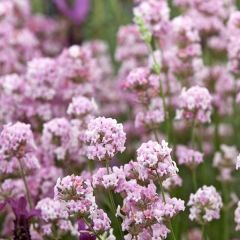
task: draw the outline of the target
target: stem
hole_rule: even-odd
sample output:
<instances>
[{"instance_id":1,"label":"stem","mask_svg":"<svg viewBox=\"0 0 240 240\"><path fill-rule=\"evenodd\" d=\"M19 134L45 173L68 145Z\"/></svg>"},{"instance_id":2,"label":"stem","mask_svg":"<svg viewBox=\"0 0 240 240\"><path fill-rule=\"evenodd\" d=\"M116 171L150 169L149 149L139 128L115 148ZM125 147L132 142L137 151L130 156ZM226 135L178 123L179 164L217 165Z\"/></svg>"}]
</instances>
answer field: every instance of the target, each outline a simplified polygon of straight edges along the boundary
<instances>
[{"instance_id":1,"label":"stem","mask_svg":"<svg viewBox=\"0 0 240 240\"><path fill-rule=\"evenodd\" d=\"M160 82L160 95L162 99L163 103L163 108L166 121L167 129L167 138L169 142L170 136L170 128L169 113L167 107L166 100L163 90L162 82L160 79L159 84ZM153 61L155 66L159 65L158 64L153 51L151 44L147 43L149 44L147 44L151 55L152 55ZM159 73L156 74L160 75L160 71Z\"/></svg>"},{"instance_id":2,"label":"stem","mask_svg":"<svg viewBox=\"0 0 240 240\"><path fill-rule=\"evenodd\" d=\"M27 200L29 204L31 210L33 207L33 206L30 192L28 186L26 179L24 169L21 161L18 157L18 160L20 168L20 172L24 185L26 193Z\"/></svg>"},{"instance_id":3,"label":"stem","mask_svg":"<svg viewBox=\"0 0 240 240\"><path fill-rule=\"evenodd\" d=\"M214 139L215 151L219 151L220 147L220 143L219 128L219 116L217 111L215 111L214 114L214 121L215 119L214 124Z\"/></svg>"},{"instance_id":4,"label":"stem","mask_svg":"<svg viewBox=\"0 0 240 240\"><path fill-rule=\"evenodd\" d=\"M156 142L157 140L158 144L160 141L158 137L157 133L154 129L153 132Z\"/></svg>"},{"instance_id":5,"label":"stem","mask_svg":"<svg viewBox=\"0 0 240 240\"><path fill-rule=\"evenodd\" d=\"M166 203L166 200L164 190L162 184L162 183L160 180L159 183L161 193L164 203Z\"/></svg>"},{"instance_id":6,"label":"stem","mask_svg":"<svg viewBox=\"0 0 240 240\"><path fill-rule=\"evenodd\" d=\"M97 233L91 226L87 220L88 219L84 218L83 219L85 223L88 227L93 234L94 232L94 235L98 238L96 239L103 240L101 238Z\"/></svg>"},{"instance_id":7,"label":"stem","mask_svg":"<svg viewBox=\"0 0 240 240\"><path fill-rule=\"evenodd\" d=\"M156 170L159 185L161 193L163 200L163 201L166 205L166 199L164 191L161 180L160 179L158 172ZM177 240L176 239L172 225L171 220L170 218L169 220L169 226L171 231L171 235L173 240Z\"/></svg>"},{"instance_id":8,"label":"stem","mask_svg":"<svg viewBox=\"0 0 240 240\"><path fill-rule=\"evenodd\" d=\"M202 228L202 240L206 240L205 237L205 225L203 223Z\"/></svg>"},{"instance_id":9,"label":"stem","mask_svg":"<svg viewBox=\"0 0 240 240\"><path fill-rule=\"evenodd\" d=\"M193 121L192 125L191 134L191 138L190 143L192 146L192 148L196 147L196 138L195 134L196 136L195 132L196 126L196 121ZM195 169L191 169L192 174L192 178L194 191L197 191L197 182L196 169L194 168Z\"/></svg>"},{"instance_id":10,"label":"stem","mask_svg":"<svg viewBox=\"0 0 240 240\"><path fill-rule=\"evenodd\" d=\"M191 172L192 170L192 179L193 181L194 191L197 191L197 180L196 173L196 169L192 169Z\"/></svg>"},{"instance_id":11,"label":"stem","mask_svg":"<svg viewBox=\"0 0 240 240\"><path fill-rule=\"evenodd\" d=\"M169 220L169 226L171 231L172 237L173 240L177 240L176 239L172 225L171 220Z\"/></svg>"},{"instance_id":12,"label":"stem","mask_svg":"<svg viewBox=\"0 0 240 240\"><path fill-rule=\"evenodd\" d=\"M229 238L229 210L226 206L224 209L223 207L223 225L224 223L223 228L223 238L224 240L228 240ZM227 184L223 182L222 185L223 193L224 205L227 206L228 206L228 189L226 185Z\"/></svg>"},{"instance_id":13,"label":"stem","mask_svg":"<svg viewBox=\"0 0 240 240\"><path fill-rule=\"evenodd\" d=\"M196 144L195 130L196 126L196 121L194 121L192 122L191 137L190 143L194 149L195 146Z\"/></svg>"},{"instance_id":14,"label":"stem","mask_svg":"<svg viewBox=\"0 0 240 240\"><path fill-rule=\"evenodd\" d=\"M207 240L206 229L205 228L205 224L202 224L202 240Z\"/></svg>"},{"instance_id":15,"label":"stem","mask_svg":"<svg viewBox=\"0 0 240 240\"><path fill-rule=\"evenodd\" d=\"M115 217L117 222L117 226L119 230L120 236L121 234L121 239L123 239L124 238L121 226L121 224L118 218L115 214L116 214L117 210L114 200L112 193L109 189L107 191L111 206L111 208L112 212ZM110 174L110 171L108 161L106 161L106 163L107 173Z\"/></svg>"}]
</instances>

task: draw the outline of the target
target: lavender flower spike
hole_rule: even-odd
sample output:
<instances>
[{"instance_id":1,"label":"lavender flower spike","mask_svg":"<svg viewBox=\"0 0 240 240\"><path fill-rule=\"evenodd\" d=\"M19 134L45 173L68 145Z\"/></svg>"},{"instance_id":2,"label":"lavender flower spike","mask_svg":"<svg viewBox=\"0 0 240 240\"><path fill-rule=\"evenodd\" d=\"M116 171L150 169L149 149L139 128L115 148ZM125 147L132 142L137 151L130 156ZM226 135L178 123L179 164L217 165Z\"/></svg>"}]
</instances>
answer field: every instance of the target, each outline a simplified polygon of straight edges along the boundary
<instances>
[{"instance_id":1,"label":"lavender flower spike","mask_svg":"<svg viewBox=\"0 0 240 240\"><path fill-rule=\"evenodd\" d=\"M80 24L84 21L88 14L90 6L90 1L88 0L75 0L73 5L72 7L68 4L67 0L54 0L55 3L60 11L68 18L73 22L76 24Z\"/></svg>"}]
</instances>

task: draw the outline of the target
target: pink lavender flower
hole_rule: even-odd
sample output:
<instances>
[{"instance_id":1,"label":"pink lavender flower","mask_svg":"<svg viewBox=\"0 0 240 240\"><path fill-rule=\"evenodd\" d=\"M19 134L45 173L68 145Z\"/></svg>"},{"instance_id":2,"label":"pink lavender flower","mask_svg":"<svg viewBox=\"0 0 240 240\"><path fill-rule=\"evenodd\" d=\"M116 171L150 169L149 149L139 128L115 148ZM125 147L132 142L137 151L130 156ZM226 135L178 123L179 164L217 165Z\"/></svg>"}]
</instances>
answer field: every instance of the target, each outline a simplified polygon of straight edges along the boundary
<instances>
[{"instance_id":1,"label":"pink lavender flower","mask_svg":"<svg viewBox=\"0 0 240 240\"><path fill-rule=\"evenodd\" d=\"M126 60L130 58L135 58L139 60L139 61L143 61L146 57L148 53L148 49L146 45L141 38L139 31L137 27L137 26L132 24L132 25L121 26L118 32L117 39L118 42L115 59L119 61L123 61Z\"/></svg>"},{"instance_id":2,"label":"pink lavender flower","mask_svg":"<svg viewBox=\"0 0 240 240\"><path fill-rule=\"evenodd\" d=\"M95 60L96 64L95 70L97 73L96 72L97 87L102 89L101 87L103 82L106 83L108 79L112 77L113 73L113 68L110 54L109 53L109 48L106 42L105 42L101 40L91 40L91 41L84 42L82 46L90 50L92 56Z\"/></svg>"},{"instance_id":3,"label":"pink lavender flower","mask_svg":"<svg viewBox=\"0 0 240 240\"><path fill-rule=\"evenodd\" d=\"M91 213L90 218L92 220L93 224L93 229L98 233L102 233L110 229L110 226L111 222L106 213L101 209L96 209Z\"/></svg>"},{"instance_id":4,"label":"pink lavender flower","mask_svg":"<svg viewBox=\"0 0 240 240\"><path fill-rule=\"evenodd\" d=\"M88 126L88 130L86 132L86 143L88 144L87 149L87 155L89 159L96 159L102 161L110 160L115 154L119 152L123 152L125 149L126 134L123 130L122 124L118 124L116 120L111 118L98 117L98 118L91 120Z\"/></svg>"},{"instance_id":5,"label":"pink lavender flower","mask_svg":"<svg viewBox=\"0 0 240 240\"><path fill-rule=\"evenodd\" d=\"M214 186L203 186L202 188L198 189L198 190L195 194L191 194L190 197L190 201L189 199L188 205L190 208L190 213L189 217L192 221L194 220L201 224L204 224L211 221L215 219L219 219L220 217L220 211L223 205L222 200L220 195L216 190Z\"/></svg>"},{"instance_id":6,"label":"pink lavender flower","mask_svg":"<svg viewBox=\"0 0 240 240\"><path fill-rule=\"evenodd\" d=\"M92 115L96 112L97 106L94 100L89 100L88 98L81 96L77 97L74 97L72 100L72 101L68 107L67 112L67 113L75 118L84 118L88 116L88 115Z\"/></svg>"},{"instance_id":7,"label":"pink lavender flower","mask_svg":"<svg viewBox=\"0 0 240 240\"><path fill-rule=\"evenodd\" d=\"M9 178L2 182L1 185L0 189L1 189L0 193L1 197L1 200L4 201L10 198L14 199L18 198L22 196L25 190L25 188L22 179L11 179Z\"/></svg>"},{"instance_id":8,"label":"pink lavender flower","mask_svg":"<svg viewBox=\"0 0 240 240\"><path fill-rule=\"evenodd\" d=\"M178 172L178 169L175 162L172 159L170 154L171 154L172 149L168 147L168 143L167 142L163 140L160 145L158 142L150 141L146 142L148 143L143 143L137 151L137 158L139 175L141 179L145 180L153 178L155 179L162 180L166 179L174 175Z\"/></svg>"},{"instance_id":9,"label":"pink lavender flower","mask_svg":"<svg viewBox=\"0 0 240 240\"><path fill-rule=\"evenodd\" d=\"M11 173L15 170L19 169L19 165L18 161L20 160L25 168L29 170L31 169L35 169L40 167L38 160L35 153L36 147L30 125L19 122L13 124L8 124L4 126L2 131L0 135L1 155L1 166L0 168L2 172Z\"/></svg>"},{"instance_id":10,"label":"pink lavender flower","mask_svg":"<svg viewBox=\"0 0 240 240\"><path fill-rule=\"evenodd\" d=\"M232 173L236 166L238 152L235 146L230 146L223 144L220 147L220 151L219 151L214 154L213 165L214 167L218 169L220 173L219 180L222 181L231 181L232 179Z\"/></svg>"},{"instance_id":11,"label":"pink lavender flower","mask_svg":"<svg viewBox=\"0 0 240 240\"><path fill-rule=\"evenodd\" d=\"M35 148L36 147L34 141L33 134L31 130L31 126L28 124L18 122L14 124L8 124L4 126L0 136L1 149L4 154L8 154L13 155L17 154L20 155L24 155L27 150L31 150Z\"/></svg>"},{"instance_id":12,"label":"pink lavender flower","mask_svg":"<svg viewBox=\"0 0 240 240\"><path fill-rule=\"evenodd\" d=\"M56 118L44 124L43 129L42 139L43 147L50 155L51 157L55 156L60 160L65 158L68 149L71 136L71 126L67 119L63 118Z\"/></svg>"},{"instance_id":13,"label":"pink lavender flower","mask_svg":"<svg viewBox=\"0 0 240 240\"><path fill-rule=\"evenodd\" d=\"M153 97L157 96L159 93L159 79L157 75L151 74L150 70L147 68L140 67L142 68L137 68L131 71L128 76L125 83L124 84L124 88L137 95L138 99L143 102L149 102L149 100Z\"/></svg>"},{"instance_id":14,"label":"pink lavender flower","mask_svg":"<svg viewBox=\"0 0 240 240\"><path fill-rule=\"evenodd\" d=\"M236 229L235 227L236 231L239 231L240 229L240 202L238 202L238 205L234 213L234 218L236 225Z\"/></svg>"},{"instance_id":15,"label":"pink lavender flower","mask_svg":"<svg viewBox=\"0 0 240 240\"><path fill-rule=\"evenodd\" d=\"M86 180L80 176L76 176L72 175L61 178L58 179L54 189L54 199L61 201L66 207L69 214L81 214L79 215L89 214L91 209L96 207L95 199L93 195L93 189L91 185L90 181Z\"/></svg>"},{"instance_id":16,"label":"pink lavender flower","mask_svg":"<svg viewBox=\"0 0 240 240\"><path fill-rule=\"evenodd\" d=\"M199 30L206 41L210 35L210 39L213 35L214 37L220 35L223 42L227 39L224 37L225 31L225 22L231 13L235 10L234 1L226 1L224 2L220 0L215 1L213 0L206 1L192 0L194 1L188 0L175 0L176 4L188 9L186 14L191 17L194 24Z\"/></svg>"},{"instance_id":17,"label":"pink lavender flower","mask_svg":"<svg viewBox=\"0 0 240 240\"><path fill-rule=\"evenodd\" d=\"M199 164L203 162L203 155L201 152L191 149L188 148L182 145L180 145L177 147L176 154L178 159L178 163L181 165L185 165L191 168L196 168Z\"/></svg>"},{"instance_id":18,"label":"pink lavender flower","mask_svg":"<svg viewBox=\"0 0 240 240\"><path fill-rule=\"evenodd\" d=\"M37 209L41 210L41 216L43 220L47 222L56 220L61 219L67 219L69 215L63 204L61 204L61 202L53 200L54 199L48 198L44 198L37 203L36 208Z\"/></svg>"},{"instance_id":19,"label":"pink lavender flower","mask_svg":"<svg viewBox=\"0 0 240 240\"><path fill-rule=\"evenodd\" d=\"M92 183L93 187L99 189L97 188L102 187L106 189L110 189L115 191L118 192L122 185L121 185L126 179L125 172L123 167L117 167L115 166L110 169L109 173L108 174L107 168L100 168L93 174L92 179Z\"/></svg>"},{"instance_id":20,"label":"pink lavender flower","mask_svg":"<svg viewBox=\"0 0 240 240\"><path fill-rule=\"evenodd\" d=\"M144 127L152 129L151 128L159 127L160 125L164 120L165 119L163 106L162 99L160 98L152 98L148 109L146 112L144 111L137 112L135 123L136 128Z\"/></svg>"},{"instance_id":21,"label":"pink lavender flower","mask_svg":"<svg viewBox=\"0 0 240 240\"><path fill-rule=\"evenodd\" d=\"M240 20L240 12L238 11L236 11L231 14L228 24L228 34L229 38L228 43L228 56L230 61L229 62L229 66L231 71L236 74L239 74L240 71L239 66L239 53L240 49L238 43L237 45L240 34L240 30L239 26Z\"/></svg>"},{"instance_id":22,"label":"pink lavender flower","mask_svg":"<svg viewBox=\"0 0 240 240\"><path fill-rule=\"evenodd\" d=\"M70 49L65 49L60 55L57 60L58 65L61 76L66 80L68 80L72 81L76 83L81 83L86 82L93 81L95 76L92 70L95 66L95 61L92 57L92 54L89 48L85 47L82 47L75 45L68 48Z\"/></svg>"},{"instance_id":23,"label":"pink lavender flower","mask_svg":"<svg viewBox=\"0 0 240 240\"><path fill-rule=\"evenodd\" d=\"M50 197L52 198L54 194L54 190L53 190L56 183L57 179L63 175L63 172L61 168L58 168L54 166L43 166L33 175L29 176L27 180L30 192L34 199L39 200L43 198Z\"/></svg>"},{"instance_id":24,"label":"pink lavender flower","mask_svg":"<svg viewBox=\"0 0 240 240\"><path fill-rule=\"evenodd\" d=\"M176 47L178 48L172 47L174 53L171 60L169 63L171 70L178 78L182 79L186 82L188 79L191 83L194 79L196 73L200 72L203 67L203 63L201 58L200 58L202 54L200 42L200 38L199 33L191 18L187 16L180 16L173 19L172 23L174 44L178 46Z\"/></svg>"},{"instance_id":25,"label":"pink lavender flower","mask_svg":"<svg viewBox=\"0 0 240 240\"><path fill-rule=\"evenodd\" d=\"M141 18L152 33L155 36L159 37L161 39L165 37L169 30L169 26L170 10L168 6L166 1L151 0L149 1L144 1L134 8L134 15Z\"/></svg>"},{"instance_id":26,"label":"pink lavender flower","mask_svg":"<svg viewBox=\"0 0 240 240\"><path fill-rule=\"evenodd\" d=\"M185 119L195 121L202 123L210 122L210 117L212 112L212 108L211 101L212 103L212 98L209 92L206 88L197 86L195 86L188 89L189 90L183 89L182 92L180 96L179 103L179 104L177 112L177 119Z\"/></svg>"},{"instance_id":27,"label":"pink lavender flower","mask_svg":"<svg viewBox=\"0 0 240 240\"><path fill-rule=\"evenodd\" d=\"M162 184L165 190L166 189L167 191L171 191L171 190L176 188L177 187L181 187L182 185L183 180L182 179L179 175L174 175L170 177L163 181Z\"/></svg>"},{"instance_id":28,"label":"pink lavender flower","mask_svg":"<svg viewBox=\"0 0 240 240\"><path fill-rule=\"evenodd\" d=\"M165 222L180 212L184 210L184 202L175 198L171 199L171 198L166 199L166 203L163 202L161 198L156 192L156 186L153 184L149 184L146 188L138 184L133 179L124 183L122 190L121 195L124 196L122 208L118 210L118 215L123 218L122 229L128 231L127 239L134 239L134 236L146 236L142 239L148 239L154 236L161 237L161 239L165 239L170 230L167 227ZM154 228L154 232L151 231L147 226L151 226Z\"/></svg>"},{"instance_id":29,"label":"pink lavender flower","mask_svg":"<svg viewBox=\"0 0 240 240\"><path fill-rule=\"evenodd\" d=\"M52 100L57 93L57 89L60 79L59 79L57 71L56 72L57 65L55 60L50 58L36 58L29 62L27 66L26 79L27 83L25 86L25 92L26 96L35 99L48 100L46 101Z\"/></svg>"},{"instance_id":30,"label":"pink lavender flower","mask_svg":"<svg viewBox=\"0 0 240 240\"><path fill-rule=\"evenodd\" d=\"M44 198L37 203L36 208L37 209L41 211L41 217L43 221L40 226L41 226L41 230L43 234L44 235L51 236L53 233L53 229L56 228L55 231L59 231L59 234L68 233L69 233L74 236L78 236L79 235L78 231L78 227L77 224L73 225L70 220L68 220L69 216L68 212L64 205L59 201L54 200L50 198Z\"/></svg>"}]
</instances>

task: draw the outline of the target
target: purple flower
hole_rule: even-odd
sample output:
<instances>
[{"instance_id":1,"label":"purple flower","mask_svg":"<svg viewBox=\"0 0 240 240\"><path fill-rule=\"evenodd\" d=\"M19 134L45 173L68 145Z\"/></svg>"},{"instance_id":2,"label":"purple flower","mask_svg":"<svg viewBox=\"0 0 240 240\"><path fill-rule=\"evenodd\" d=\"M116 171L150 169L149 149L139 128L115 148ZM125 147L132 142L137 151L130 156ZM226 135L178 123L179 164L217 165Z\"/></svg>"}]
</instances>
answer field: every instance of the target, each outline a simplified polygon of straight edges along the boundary
<instances>
[{"instance_id":1,"label":"purple flower","mask_svg":"<svg viewBox=\"0 0 240 240\"><path fill-rule=\"evenodd\" d=\"M21 239L31 240L30 230L29 219L35 216L40 216L40 211L35 209L29 210L27 210L27 202L25 198L26 197L21 197L16 200L14 199L9 199L4 202L5 203L0 203L0 211L8 204L10 205L15 215L14 226L14 230L13 232L14 236L14 240Z\"/></svg>"},{"instance_id":2,"label":"purple flower","mask_svg":"<svg viewBox=\"0 0 240 240\"><path fill-rule=\"evenodd\" d=\"M90 4L89 0L75 0L73 5L71 8L67 2L67 0L54 0L55 3L60 11L67 17L76 24L79 24L83 22L87 16L88 12L89 12Z\"/></svg>"},{"instance_id":3,"label":"purple flower","mask_svg":"<svg viewBox=\"0 0 240 240\"><path fill-rule=\"evenodd\" d=\"M80 236L79 240L95 240L96 238L96 237L92 235L88 232L87 233L87 229L85 223L81 220L79 220L78 223L78 230L81 231L82 231L80 235Z\"/></svg>"}]
</instances>

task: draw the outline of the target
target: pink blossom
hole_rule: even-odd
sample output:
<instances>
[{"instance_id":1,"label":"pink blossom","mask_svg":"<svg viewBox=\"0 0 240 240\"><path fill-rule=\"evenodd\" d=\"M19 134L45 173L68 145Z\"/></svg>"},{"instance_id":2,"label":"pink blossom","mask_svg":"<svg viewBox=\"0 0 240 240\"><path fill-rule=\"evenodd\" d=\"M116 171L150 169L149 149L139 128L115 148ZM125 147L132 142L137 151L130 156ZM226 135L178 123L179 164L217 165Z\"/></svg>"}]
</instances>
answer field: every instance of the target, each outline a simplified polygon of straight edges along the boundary
<instances>
[{"instance_id":1,"label":"pink blossom","mask_svg":"<svg viewBox=\"0 0 240 240\"><path fill-rule=\"evenodd\" d=\"M196 168L199 164L203 162L203 154L200 152L186 147L181 145L180 144L177 148L176 153L178 159L178 163L181 165L185 165L191 168Z\"/></svg>"},{"instance_id":2,"label":"pink blossom","mask_svg":"<svg viewBox=\"0 0 240 240\"><path fill-rule=\"evenodd\" d=\"M209 92L206 88L197 86L195 86L188 89L189 90L183 89L179 99L179 104L177 112L177 119L183 119L195 121L202 123L210 122L210 120L212 109L212 98Z\"/></svg>"},{"instance_id":3,"label":"pink blossom","mask_svg":"<svg viewBox=\"0 0 240 240\"><path fill-rule=\"evenodd\" d=\"M98 118L91 120L88 126L88 130L86 132L86 143L88 144L87 151L87 155L89 159L96 159L100 161L105 161L111 159L118 152L123 152L125 149L126 134L123 130L122 124L118 124L116 120L111 118L98 117Z\"/></svg>"},{"instance_id":4,"label":"pink blossom","mask_svg":"<svg viewBox=\"0 0 240 240\"><path fill-rule=\"evenodd\" d=\"M172 159L170 154L171 154L172 149L169 148L167 142L163 140L160 145L158 142L148 141L147 143L143 143L137 151L137 156L138 168L140 179L147 179L151 178L158 179L156 178L165 179L174 175L178 172L178 169L175 162Z\"/></svg>"},{"instance_id":5,"label":"pink blossom","mask_svg":"<svg viewBox=\"0 0 240 240\"><path fill-rule=\"evenodd\" d=\"M151 74L150 70L147 68L140 67L142 68L137 68L131 71L127 77L127 78L124 84L124 88L125 88L136 95L141 102L149 102L149 100L153 97L157 96L159 92L159 79L157 75Z\"/></svg>"},{"instance_id":6,"label":"pink blossom","mask_svg":"<svg viewBox=\"0 0 240 240\"><path fill-rule=\"evenodd\" d=\"M214 186L203 186L202 188L198 189L198 191L194 194L190 194L190 199L188 203L188 206L190 206L190 213L189 217L192 221L194 220L202 224L209 222L215 219L219 219L220 217L220 211L223 206L222 200L220 195L216 190Z\"/></svg>"}]
</instances>

